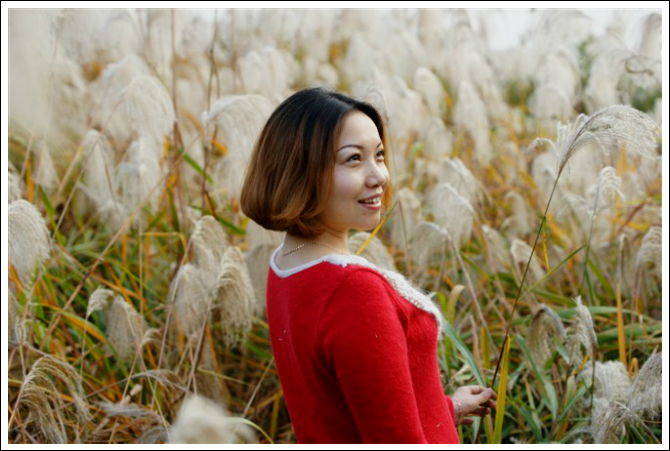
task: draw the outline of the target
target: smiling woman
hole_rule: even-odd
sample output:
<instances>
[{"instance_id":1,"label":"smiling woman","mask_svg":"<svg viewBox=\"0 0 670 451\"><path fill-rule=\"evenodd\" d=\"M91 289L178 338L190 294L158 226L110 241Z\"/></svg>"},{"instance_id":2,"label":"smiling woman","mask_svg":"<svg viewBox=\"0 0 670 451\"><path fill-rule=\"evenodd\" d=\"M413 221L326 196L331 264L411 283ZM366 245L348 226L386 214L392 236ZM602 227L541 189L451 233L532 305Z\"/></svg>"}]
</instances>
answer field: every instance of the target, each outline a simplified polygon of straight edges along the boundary
<instances>
[{"instance_id":1,"label":"smiling woman","mask_svg":"<svg viewBox=\"0 0 670 451\"><path fill-rule=\"evenodd\" d=\"M286 231L286 246L292 248L298 245L316 242L332 250L348 253L347 234L350 229L373 230L379 223L382 209L388 209L392 195L389 171L384 158L385 128L379 112L369 104L323 88L312 88L297 92L281 103L269 118L256 143L247 171L240 199L243 213L267 230ZM319 251L309 247L301 255L314 257ZM358 201L379 197L379 201L372 204L363 204Z\"/></svg>"},{"instance_id":2,"label":"smiling woman","mask_svg":"<svg viewBox=\"0 0 670 451\"><path fill-rule=\"evenodd\" d=\"M444 394L437 359L437 345L446 323L438 306L397 272L382 269L361 257L350 253L347 240L349 229L370 230L379 225L381 210L387 208L391 199L390 176L385 159L386 140L384 125L378 112L369 104L318 87L294 93L273 112L257 140L242 189L241 208L246 215L265 228L287 232L283 243L271 255L267 286L267 317L273 353L288 412L299 443L459 443L456 427L468 413L484 413L492 394L481 387L462 387L452 398Z\"/></svg>"}]
</instances>

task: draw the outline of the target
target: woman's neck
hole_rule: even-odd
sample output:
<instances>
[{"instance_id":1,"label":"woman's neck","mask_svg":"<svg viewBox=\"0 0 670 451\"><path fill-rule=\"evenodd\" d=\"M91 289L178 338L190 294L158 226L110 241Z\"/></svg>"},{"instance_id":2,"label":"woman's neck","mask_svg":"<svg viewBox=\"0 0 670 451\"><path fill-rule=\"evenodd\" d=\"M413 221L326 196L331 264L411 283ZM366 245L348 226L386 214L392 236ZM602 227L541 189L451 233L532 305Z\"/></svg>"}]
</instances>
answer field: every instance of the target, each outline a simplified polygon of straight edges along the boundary
<instances>
[{"instance_id":1,"label":"woman's neck","mask_svg":"<svg viewBox=\"0 0 670 451\"><path fill-rule=\"evenodd\" d=\"M286 234L281 252L284 254L293 250L302 245L302 247L295 251L297 253L308 253L311 255L323 255L331 253L337 253L350 254L346 235L340 237L325 233L324 234L308 239ZM313 242L320 244L307 244Z\"/></svg>"}]
</instances>

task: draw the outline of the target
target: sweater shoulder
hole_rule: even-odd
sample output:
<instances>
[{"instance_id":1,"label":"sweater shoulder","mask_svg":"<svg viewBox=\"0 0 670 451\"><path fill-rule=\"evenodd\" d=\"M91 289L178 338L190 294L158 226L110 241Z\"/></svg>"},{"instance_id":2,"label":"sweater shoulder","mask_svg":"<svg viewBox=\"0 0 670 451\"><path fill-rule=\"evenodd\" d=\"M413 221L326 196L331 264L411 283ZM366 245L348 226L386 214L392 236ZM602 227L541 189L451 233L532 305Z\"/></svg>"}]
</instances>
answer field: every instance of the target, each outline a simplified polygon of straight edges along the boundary
<instances>
[{"instance_id":1,"label":"sweater shoulder","mask_svg":"<svg viewBox=\"0 0 670 451\"><path fill-rule=\"evenodd\" d=\"M407 303L399 301L394 289L382 274L368 267L352 265L343 269L328 299L324 305L317 321L317 331L320 331L325 318L332 321L339 317L343 320L349 316L377 314L382 311L391 312L404 322L408 319L410 314Z\"/></svg>"}]
</instances>

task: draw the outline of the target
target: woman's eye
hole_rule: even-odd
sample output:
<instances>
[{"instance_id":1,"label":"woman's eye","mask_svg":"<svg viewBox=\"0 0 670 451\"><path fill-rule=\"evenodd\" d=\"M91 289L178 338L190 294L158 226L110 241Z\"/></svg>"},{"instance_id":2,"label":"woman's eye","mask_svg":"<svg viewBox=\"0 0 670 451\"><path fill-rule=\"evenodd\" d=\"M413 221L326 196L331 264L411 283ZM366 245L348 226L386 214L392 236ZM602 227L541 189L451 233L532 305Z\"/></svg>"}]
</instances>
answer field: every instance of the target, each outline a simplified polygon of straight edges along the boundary
<instances>
[{"instance_id":1,"label":"woman's eye","mask_svg":"<svg viewBox=\"0 0 670 451\"><path fill-rule=\"evenodd\" d=\"M355 157L361 158L359 154L356 154L352 156L346 161L353 161L352 159ZM380 153L383 157L385 155L385 151L384 150L380 150L377 154L379 157Z\"/></svg>"}]
</instances>

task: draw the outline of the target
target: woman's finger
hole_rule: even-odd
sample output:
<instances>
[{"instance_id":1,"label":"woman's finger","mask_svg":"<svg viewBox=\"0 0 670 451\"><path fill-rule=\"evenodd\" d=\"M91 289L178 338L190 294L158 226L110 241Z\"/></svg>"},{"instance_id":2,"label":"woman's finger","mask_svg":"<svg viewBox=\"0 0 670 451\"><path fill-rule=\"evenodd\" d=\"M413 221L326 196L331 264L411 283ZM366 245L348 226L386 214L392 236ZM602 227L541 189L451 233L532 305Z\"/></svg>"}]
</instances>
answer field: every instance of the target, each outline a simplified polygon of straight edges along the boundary
<instances>
[{"instance_id":1,"label":"woman's finger","mask_svg":"<svg viewBox=\"0 0 670 451\"><path fill-rule=\"evenodd\" d=\"M487 415L491 412L491 408L487 408L483 407L485 408L479 408L470 413L472 414L471 415L479 416L483 416Z\"/></svg>"}]
</instances>

